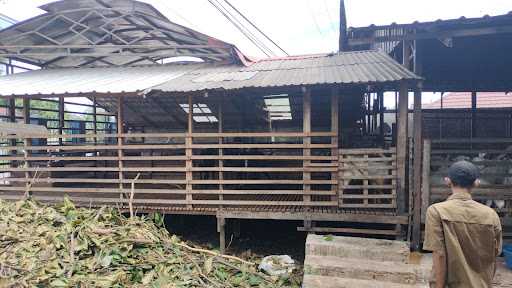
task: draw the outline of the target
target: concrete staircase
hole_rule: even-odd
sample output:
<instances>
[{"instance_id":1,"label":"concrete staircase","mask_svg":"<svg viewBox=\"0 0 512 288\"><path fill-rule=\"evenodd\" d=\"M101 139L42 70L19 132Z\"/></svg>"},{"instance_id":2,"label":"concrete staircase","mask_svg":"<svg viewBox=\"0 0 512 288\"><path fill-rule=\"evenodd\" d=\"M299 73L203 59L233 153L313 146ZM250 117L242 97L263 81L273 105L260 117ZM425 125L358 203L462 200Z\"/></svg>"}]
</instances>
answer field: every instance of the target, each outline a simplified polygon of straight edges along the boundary
<instances>
[{"instance_id":1,"label":"concrete staircase","mask_svg":"<svg viewBox=\"0 0 512 288\"><path fill-rule=\"evenodd\" d=\"M408 243L400 241L385 240L350 237L326 236L310 234L307 238L306 245L306 256L304 266L304 275L303 288L341 288L345 287L370 288L399 288L428 287L428 280L430 276L431 260L427 258L411 257L409 250Z\"/></svg>"}]
</instances>

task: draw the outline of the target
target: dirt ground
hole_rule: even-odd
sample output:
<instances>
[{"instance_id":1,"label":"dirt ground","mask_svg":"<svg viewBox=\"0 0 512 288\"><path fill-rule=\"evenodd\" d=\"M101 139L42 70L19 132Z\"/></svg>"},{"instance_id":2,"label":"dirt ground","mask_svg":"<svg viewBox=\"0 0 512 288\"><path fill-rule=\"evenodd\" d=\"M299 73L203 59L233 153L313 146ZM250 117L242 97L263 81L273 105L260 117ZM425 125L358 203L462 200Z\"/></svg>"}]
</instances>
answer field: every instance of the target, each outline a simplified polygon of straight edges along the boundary
<instances>
[{"instance_id":1,"label":"dirt ground","mask_svg":"<svg viewBox=\"0 0 512 288\"><path fill-rule=\"evenodd\" d=\"M287 221L261 220L236 220L228 219L226 229L226 239L227 251L230 255L234 255L257 262L262 258L269 255L290 255L296 262L297 268L291 280L293 285L290 287L299 287L302 280L304 255L305 250L306 232L297 232L296 227L300 226L301 222ZM219 235L216 230L217 222L215 216L197 216L167 215L165 219L165 223L168 230L172 233L178 235L181 239L206 248L213 249L219 249ZM235 232L239 226L239 233ZM236 237L237 233L240 237Z\"/></svg>"},{"instance_id":2,"label":"dirt ground","mask_svg":"<svg viewBox=\"0 0 512 288\"><path fill-rule=\"evenodd\" d=\"M288 254L298 263L298 268L292 280L299 287L302 280L302 266L304 259L306 233L296 231L296 227L300 226L301 222L287 221L259 220L239 220L239 225L232 221L227 221L226 240L229 254L236 255L248 259L260 260L263 256ZM212 249L218 249L219 236L216 230L216 217L195 216L167 215L165 223L170 232L179 236L184 240L188 241L195 244ZM512 288L512 270L506 269L503 258L498 258L498 269L494 281L494 287L501 288ZM235 237L237 225L240 227L239 237Z\"/></svg>"}]
</instances>

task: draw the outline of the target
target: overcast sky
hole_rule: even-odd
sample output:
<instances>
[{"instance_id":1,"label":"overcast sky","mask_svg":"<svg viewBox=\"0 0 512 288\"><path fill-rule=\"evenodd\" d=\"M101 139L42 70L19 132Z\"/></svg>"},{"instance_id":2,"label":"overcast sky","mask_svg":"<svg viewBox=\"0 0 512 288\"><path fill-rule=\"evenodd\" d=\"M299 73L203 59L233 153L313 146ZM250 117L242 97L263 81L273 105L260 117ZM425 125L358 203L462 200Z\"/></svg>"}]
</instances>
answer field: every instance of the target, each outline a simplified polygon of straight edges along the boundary
<instances>
[{"instance_id":1,"label":"overcast sky","mask_svg":"<svg viewBox=\"0 0 512 288\"><path fill-rule=\"evenodd\" d=\"M336 51L338 46L339 0L228 0L290 54L300 54L323 53ZM449 19L463 17L480 17L484 15L498 15L507 13L512 10L512 0L345 0L348 20L348 26L359 27L373 24L380 25L394 23L411 23L415 21L431 21L439 19ZM248 40L231 24L206 0L143 0L159 10L172 21L225 41L234 44L246 55L262 58L266 56ZM0 0L0 12L17 20L24 20L44 12L36 7L55 0ZM440 94L434 95L424 95L424 102L430 102L438 99ZM395 105L389 100L386 96L386 106Z\"/></svg>"},{"instance_id":2,"label":"overcast sky","mask_svg":"<svg viewBox=\"0 0 512 288\"><path fill-rule=\"evenodd\" d=\"M294 54L322 53L336 51L338 42L339 0L229 0L233 4L289 53ZM493 15L504 14L512 10L512 0L346 0L346 5L348 17L348 25L356 27L367 26L371 24L410 23L416 21L457 18L461 16L470 17L479 17L486 14ZM154 6L170 19L175 22L236 45L247 55L261 57L265 56L253 45L231 24L205 0L143 0ZM43 12L36 7L53 0L0 0L0 12L18 20L24 20Z\"/></svg>"}]
</instances>

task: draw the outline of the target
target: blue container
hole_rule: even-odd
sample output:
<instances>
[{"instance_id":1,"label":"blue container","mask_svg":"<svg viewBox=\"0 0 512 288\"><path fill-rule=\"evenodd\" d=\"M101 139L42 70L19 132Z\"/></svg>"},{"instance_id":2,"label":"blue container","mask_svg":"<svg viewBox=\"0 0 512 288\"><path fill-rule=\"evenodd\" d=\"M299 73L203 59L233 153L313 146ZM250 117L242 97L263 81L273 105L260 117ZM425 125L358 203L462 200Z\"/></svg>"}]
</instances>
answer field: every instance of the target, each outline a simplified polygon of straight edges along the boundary
<instances>
[{"instance_id":1,"label":"blue container","mask_svg":"<svg viewBox=\"0 0 512 288\"><path fill-rule=\"evenodd\" d=\"M505 259L506 266L510 269L512 269L512 245L510 244L503 246L503 251Z\"/></svg>"}]
</instances>

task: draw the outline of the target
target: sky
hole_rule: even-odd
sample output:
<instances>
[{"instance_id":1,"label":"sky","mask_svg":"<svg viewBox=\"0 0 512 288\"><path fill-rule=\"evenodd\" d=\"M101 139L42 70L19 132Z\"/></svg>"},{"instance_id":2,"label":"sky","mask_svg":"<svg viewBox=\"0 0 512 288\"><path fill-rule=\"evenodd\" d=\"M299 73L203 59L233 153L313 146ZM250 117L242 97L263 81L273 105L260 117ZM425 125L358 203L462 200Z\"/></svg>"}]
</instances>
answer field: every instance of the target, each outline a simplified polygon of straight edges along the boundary
<instances>
[{"instance_id":1,"label":"sky","mask_svg":"<svg viewBox=\"0 0 512 288\"><path fill-rule=\"evenodd\" d=\"M276 42L287 52L292 55L334 52L338 47L339 0L228 0L235 6ZM373 24L380 25L393 23L411 23L415 21L431 21L439 19L450 19L462 17L480 17L487 14L493 16L507 13L512 10L512 0L345 0L348 26L359 27ZM206 0L141 0L151 4L172 21L225 41L236 45L244 54L258 58L262 58L266 56L247 39L230 23ZM0 12L17 20L24 20L42 13L37 7L55 0L0 0ZM278 56L283 55L278 49L274 48ZM428 100L437 100L434 95Z\"/></svg>"}]
</instances>

